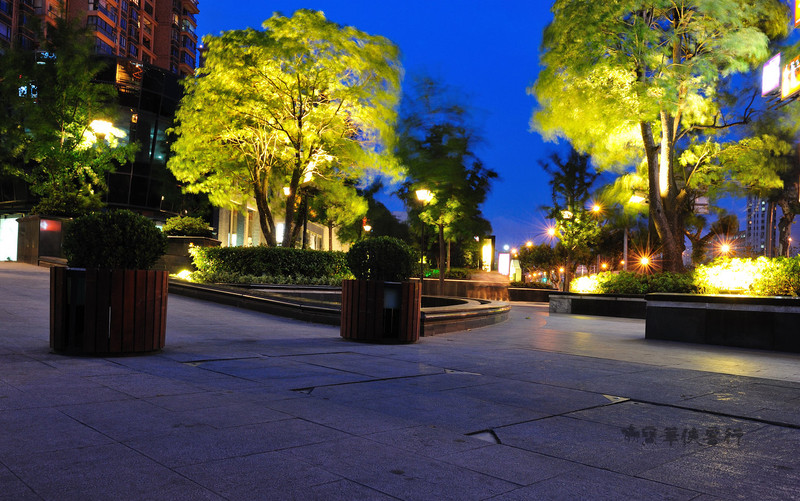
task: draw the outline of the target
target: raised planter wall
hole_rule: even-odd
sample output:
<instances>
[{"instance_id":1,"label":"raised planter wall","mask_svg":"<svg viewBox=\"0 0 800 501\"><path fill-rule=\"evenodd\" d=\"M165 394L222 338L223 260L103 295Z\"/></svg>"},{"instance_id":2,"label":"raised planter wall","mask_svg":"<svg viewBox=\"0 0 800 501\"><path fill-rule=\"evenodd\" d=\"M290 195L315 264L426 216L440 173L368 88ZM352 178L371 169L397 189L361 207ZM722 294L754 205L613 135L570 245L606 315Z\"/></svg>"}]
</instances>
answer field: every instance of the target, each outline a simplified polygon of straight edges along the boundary
<instances>
[{"instance_id":1,"label":"raised planter wall","mask_svg":"<svg viewBox=\"0 0 800 501\"><path fill-rule=\"evenodd\" d=\"M800 298L736 296L730 295L648 294L646 313L646 339L655 339L793 352L800 353Z\"/></svg>"},{"instance_id":2,"label":"raised planter wall","mask_svg":"<svg viewBox=\"0 0 800 501\"><path fill-rule=\"evenodd\" d=\"M162 349L165 344L166 316L168 285L168 275L167 271L147 270L122 270L72 269L54 266L51 270L50 333L50 346L53 351L74 354L129 354L150 352Z\"/></svg>"},{"instance_id":3,"label":"raised planter wall","mask_svg":"<svg viewBox=\"0 0 800 501\"><path fill-rule=\"evenodd\" d=\"M170 280L170 293L178 294L198 299L210 301L246 309L298 319L311 322L333 325L341 325L342 315L338 305L318 306L288 300L291 292L286 286L287 301L247 294L247 288L243 288L243 292L234 292L213 286L194 284L177 280ZM505 303L477 300L423 296L421 300L420 327L420 337L460 331L491 325L507 320L510 306ZM299 287L305 293L312 287ZM330 293L330 288L321 287L325 293Z\"/></svg>"},{"instance_id":4,"label":"raised planter wall","mask_svg":"<svg viewBox=\"0 0 800 501\"><path fill-rule=\"evenodd\" d=\"M439 290L439 279L425 279L423 285L422 294L429 296L447 296L489 300L496 301L509 301L508 284L471 280L458 280L446 279L443 283L443 288L441 292Z\"/></svg>"},{"instance_id":5,"label":"raised planter wall","mask_svg":"<svg viewBox=\"0 0 800 501\"><path fill-rule=\"evenodd\" d=\"M537 302L548 302L549 300L550 294L557 291L549 289L516 288L508 287L508 300L514 302L514 301Z\"/></svg>"},{"instance_id":6,"label":"raised planter wall","mask_svg":"<svg viewBox=\"0 0 800 501\"><path fill-rule=\"evenodd\" d=\"M580 294L564 292L550 292L549 297L549 313L557 313L602 316L643 319L646 317L646 305L645 296L641 295Z\"/></svg>"},{"instance_id":7,"label":"raised planter wall","mask_svg":"<svg viewBox=\"0 0 800 501\"><path fill-rule=\"evenodd\" d=\"M221 241L212 238L191 236L168 236L168 244L166 253L160 259L156 267L159 269L165 269L173 274L178 273L183 270L187 269L191 271L195 269L189 250L191 246L204 247L215 247L220 246Z\"/></svg>"}]
</instances>

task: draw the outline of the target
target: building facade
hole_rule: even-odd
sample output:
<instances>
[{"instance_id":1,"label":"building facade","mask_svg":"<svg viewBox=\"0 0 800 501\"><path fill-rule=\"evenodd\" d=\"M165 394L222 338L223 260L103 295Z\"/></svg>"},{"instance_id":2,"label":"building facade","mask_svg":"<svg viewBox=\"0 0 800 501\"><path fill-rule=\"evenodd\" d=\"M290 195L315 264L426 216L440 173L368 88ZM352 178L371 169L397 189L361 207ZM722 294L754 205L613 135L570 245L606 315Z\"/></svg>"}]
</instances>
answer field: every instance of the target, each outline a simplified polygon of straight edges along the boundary
<instances>
[{"instance_id":1,"label":"building facade","mask_svg":"<svg viewBox=\"0 0 800 501\"><path fill-rule=\"evenodd\" d=\"M217 237L221 242L221 246L253 246L267 243L261 231L258 213L254 203L240 206L239 210L233 211L221 208L215 209L213 225L217 230ZM303 241L305 241L305 248L313 250L322 250L345 251L349 249L349 245L342 243L339 239L334 228L311 221L307 221L304 232L305 240L301 234L298 245L303 246ZM283 223L277 223L277 234L282 235Z\"/></svg>"},{"instance_id":2,"label":"building facade","mask_svg":"<svg viewBox=\"0 0 800 501\"><path fill-rule=\"evenodd\" d=\"M187 198L181 195L181 188L165 167L170 151L166 131L172 124L176 108L182 95L179 78L194 74L197 50L196 17L199 11L197 0L0 0L0 52L11 47L34 51L38 49L38 37L63 16L89 29L94 37L95 51L99 57L107 60L106 70L97 78L101 82L114 84L118 91L118 110L113 124L116 129L125 132L131 141L138 141L141 146L134 160L121 166L107 178L108 190L104 201L111 207L131 209L146 215L158 222L183 211ZM0 178L0 259L17 259L17 219L27 214L33 203L25 183L15 178Z\"/></svg>"},{"instance_id":3,"label":"building facade","mask_svg":"<svg viewBox=\"0 0 800 501\"><path fill-rule=\"evenodd\" d=\"M775 251L777 239L777 210L776 206L765 199L758 198L753 196L748 196L746 209L747 225L745 229L745 235L744 242L745 252L755 256L761 255L771 257L775 256Z\"/></svg>"},{"instance_id":4,"label":"building facade","mask_svg":"<svg viewBox=\"0 0 800 501\"><path fill-rule=\"evenodd\" d=\"M37 21L45 26L55 24L55 19L63 15L90 29L95 36L95 50L99 55L119 57L159 67L179 76L192 75L195 69L197 53L196 16L199 12L197 0L0 0L0 48L14 46L32 50L37 48Z\"/></svg>"}]
</instances>

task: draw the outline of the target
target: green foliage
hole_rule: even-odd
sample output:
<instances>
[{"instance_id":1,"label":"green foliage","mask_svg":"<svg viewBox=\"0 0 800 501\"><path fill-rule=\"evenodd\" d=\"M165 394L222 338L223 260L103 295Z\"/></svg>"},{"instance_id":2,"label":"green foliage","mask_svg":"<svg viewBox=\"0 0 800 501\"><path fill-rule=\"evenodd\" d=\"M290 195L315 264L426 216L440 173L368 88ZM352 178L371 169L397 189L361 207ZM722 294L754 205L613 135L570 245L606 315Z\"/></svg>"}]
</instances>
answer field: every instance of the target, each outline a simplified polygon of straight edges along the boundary
<instances>
[{"instance_id":1,"label":"green foliage","mask_svg":"<svg viewBox=\"0 0 800 501\"><path fill-rule=\"evenodd\" d=\"M418 228L421 224L437 226L439 233L439 267L445 267L445 240L463 242L473 239L475 235L487 235L491 233L491 225L482 215L480 207L489 192L491 182L498 176L496 172L486 168L476 153L480 139L472 124L467 108L454 93L441 84L429 78L417 78L404 97L397 154L408 171L407 179L398 193L409 211L409 218ZM416 189L428 189L435 197L423 205L416 198Z\"/></svg>"},{"instance_id":2,"label":"green foliage","mask_svg":"<svg viewBox=\"0 0 800 501\"><path fill-rule=\"evenodd\" d=\"M549 271L558 265L558 259L553 248L548 243L543 243L538 245L524 246L519 249L518 256L522 270L527 273L535 271L544 270Z\"/></svg>"},{"instance_id":3,"label":"green foliage","mask_svg":"<svg viewBox=\"0 0 800 501\"><path fill-rule=\"evenodd\" d=\"M190 249L194 264L200 275L207 281L218 281L236 282L228 278L221 279L218 277L252 276L291 277L296 280L300 277L313 278L329 278L347 276L346 253L276 247L256 246L254 247L194 247Z\"/></svg>"},{"instance_id":4,"label":"green foliage","mask_svg":"<svg viewBox=\"0 0 800 501\"><path fill-rule=\"evenodd\" d=\"M362 280L389 281L395 282L407 280L411 276L415 260L414 252L407 244L395 238L389 237L371 237L354 243L347 253L347 262L351 271L356 278Z\"/></svg>"},{"instance_id":5,"label":"green foliage","mask_svg":"<svg viewBox=\"0 0 800 501\"><path fill-rule=\"evenodd\" d=\"M769 265L762 268L760 276L753 281L753 292L758 295L771 296L796 296L800 295L800 257L787 258L785 257L779 257L770 261Z\"/></svg>"},{"instance_id":6,"label":"green foliage","mask_svg":"<svg viewBox=\"0 0 800 501\"><path fill-rule=\"evenodd\" d=\"M470 269L460 268L453 268L445 271L445 279L460 280L469 280L472 276L474 270ZM425 272L425 278L439 278L440 273L440 269L427 269Z\"/></svg>"},{"instance_id":7,"label":"green foliage","mask_svg":"<svg viewBox=\"0 0 800 501\"><path fill-rule=\"evenodd\" d=\"M189 236L212 237L212 232L207 222L199 217L178 216L167 219L162 229L164 233L170 236Z\"/></svg>"},{"instance_id":8,"label":"green foliage","mask_svg":"<svg viewBox=\"0 0 800 501\"><path fill-rule=\"evenodd\" d=\"M708 265L698 266L695 272L699 291L705 294L731 293L764 296L800 296L800 257L788 258L767 258L762 256L754 259L750 258L719 258Z\"/></svg>"},{"instance_id":9,"label":"green foliage","mask_svg":"<svg viewBox=\"0 0 800 501\"><path fill-rule=\"evenodd\" d=\"M720 160L717 131L735 124L748 123L753 109L724 93L729 76L750 70L771 55L769 41L787 35L787 8L780 0L723 0L688 2L651 2L645 6L641 1L587 2L576 0L557 0L553 6L554 19L544 32L541 73L531 91L540 103L532 118L532 126L548 139L567 138L578 151L589 153L598 167L631 167L645 161L652 219L661 242L666 270L681 271L684 245L683 217L691 210L691 201L712 183L712 170L720 170L718 178L730 175L760 183L770 183L775 176L747 175L744 164L740 172ZM765 141L750 145L755 150L775 150L784 146ZM731 116L744 110L744 117Z\"/></svg>"},{"instance_id":10,"label":"green foliage","mask_svg":"<svg viewBox=\"0 0 800 501\"><path fill-rule=\"evenodd\" d=\"M554 290L553 284L551 283L535 281L536 282L511 282L508 287L519 288L541 289L550 290Z\"/></svg>"},{"instance_id":11,"label":"green foliage","mask_svg":"<svg viewBox=\"0 0 800 501\"><path fill-rule=\"evenodd\" d=\"M259 284L294 285L341 286L343 280L350 277L350 275L324 276L314 277L287 275L261 275L243 274L231 272L200 272L198 271L191 274L191 280L194 282L216 284Z\"/></svg>"},{"instance_id":12,"label":"green foliage","mask_svg":"<svg viewBox=\"0 0 800 501\"><path fill-rule=\"evenodd\" d=\"M105 213L93 213L77 218L67 226L64 236L63 250L70 267L114 269L150 269L166 251L167 238L150 219L127 210L119 210Z\"/></svg>"},{"instance_id":13,"label":"green foliage","mask_svg":"<svg viewBox=\"0 0 800 501\"><path fill-rule=\"evenodd\" d=\"M105 175L119 164L133 159L137 146L126 142L124 130L114 129L100 133L90 126L95 120L114 121L116 90L113 85L95 83L104 66L94 55L94 37L85 30L77 28L60 17L54 26L48 27L47 37L41 37L43 50L56 56L39 65L34 59L34 52L15 48L0 56L0 118L0 157L10 173L26 181L40 202L32 209L34 213L64 216L77 216L102 207L101 196L106 189ZM26 88L25 94L19 91L20 86Z\"/></svg>"},{"instance_id":14,"label":"green foliage","mask_svg":"<svg viewBox=\"0 0 800 501\"><path fill-rule=\"evenodd\" d=\"M329 183L350 183L372 169L397 178L400 170L392 154L401 71L398 48L387 39L327 21L323 13L299 9L290 19L277 14L263 23L264 30L232 30L202 40L207 48L206 63L193 78L184 79L185 93L176 116L178 137L168 167L191 193L207 192L214 205L230 208L253 197L258 209L260 226L269 246L276 246L276 213L283 212L285 226L283 247L291 247L299 233L295 226L302 223L301 200L316 189L323 194L328 220L341 224L361 215L365 207L356 202L354 189L333 190ZM289 196L283 196L283 187L289 188Z\"/></svg>"},{"instance_id":15,"label":"green foliage","mask_svg":"<svg viewBox=\"0 0 800 501\"><path fill-rule=\"evenodd\" d=\"M604 272L588 277L581 277L573 282L570 287L574 290L586 293L625 294L640 295L650 293L693 293L697 291L694 282L694 276L690 273L678 273L666 272L650 274L640 274L622 271L617 273L611 272ZM592 284L587 287L587 283Z\"/></svg>"}]
</instances>

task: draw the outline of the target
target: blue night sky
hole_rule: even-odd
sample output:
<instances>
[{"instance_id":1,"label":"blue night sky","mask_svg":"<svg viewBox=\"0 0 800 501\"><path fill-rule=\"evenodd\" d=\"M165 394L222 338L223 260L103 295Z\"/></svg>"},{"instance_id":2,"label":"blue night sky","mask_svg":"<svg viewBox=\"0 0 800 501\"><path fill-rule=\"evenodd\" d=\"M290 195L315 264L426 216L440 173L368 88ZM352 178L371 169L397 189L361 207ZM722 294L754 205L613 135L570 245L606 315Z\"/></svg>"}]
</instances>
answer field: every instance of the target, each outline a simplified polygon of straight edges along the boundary
<instances>
[{"instance_id":1,"label":"blue night sky","mask_svg":"<svg viewBox=\"0 0 800 501\"><path fill-rule=\"evenodd\" d=\"M545 143L539 135L530 131L529 121L536 102L525 90L536 80L542 31L552 18L550 0L502 0L489 9L485 0L406 0L401 2L385 0L345 0L267 1L245 0L230 2L206 0L201 2L198 18L198 35L217 35L223 31L250 27L261 29L261 24L276 11L288 16L298 9L305 8L323 11L329 20L390 39L400 48L406 79L421 74L430 75L462 93L474 116L474 126L484 140L477 153L485 165L500 174L482 208L485 216L492 224L498 247L519 245L528 240L545 241L546 220L540 207L551 203L548 175L539 168L538 160L546 160L553 151L565 156L568 144ZM744 227L745 199L727 199L720 204L739 215L740 227ZM398 199L383 199L391 211L404 210Z\"/></svg>"},{"instance_id":2,"label":"blue night sky","mask_svg":"<svg viewBox=\"0 0 800 501\"><path fill-rule=\"evenodd\" d=\"M399 46L407 79L416 74L428 74L461 91L474 112L474 124L485 141L477 153L487 167L500 173L483 208L484 216L492 223L498 246L505 244L516 245L529 239L544 241L545 218L539 207L550 202L548 179L536 162L564 146L544 143L538 135L529 131L529 120L536 101L525 92L538 74L538 53L542 30L552 18L549 0L501 1L489 10L485 1L469 0L454 1L406 0L402 2L349 0L265 1L244 1L235 2L201 1L197 35L216 34L230 29L257 28L276 11L288 16L300 8L322 10L329 20L345 25L351 25L365 32L386 37ZM396 201L384 201L391 210L402 210L402 205Z\"/></svg>"}]
</instances>

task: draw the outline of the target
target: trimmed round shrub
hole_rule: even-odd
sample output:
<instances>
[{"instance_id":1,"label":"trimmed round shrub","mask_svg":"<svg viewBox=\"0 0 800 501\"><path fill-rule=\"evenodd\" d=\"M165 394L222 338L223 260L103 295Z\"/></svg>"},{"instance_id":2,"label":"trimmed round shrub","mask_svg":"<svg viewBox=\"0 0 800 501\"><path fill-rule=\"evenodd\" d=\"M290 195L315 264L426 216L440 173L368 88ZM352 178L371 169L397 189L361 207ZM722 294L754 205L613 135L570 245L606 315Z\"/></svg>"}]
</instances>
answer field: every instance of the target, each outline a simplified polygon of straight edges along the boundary
<instances>
[{"instance_id":1,"label":"trimmed round shrub","mask_svg":"<svg viewBox=\"0 0 800 501\"><path fill-rule=\"evenodd\" d=\"M352 245L347 254L347 262L351 271L356 278L362 280L387 281L395 282L407 280L411 276L415 259L413 250L404 242L392 237L381 236L372 237L359 241Z\"/></svg>"},{"instance_id":2,"label":"trimmed round shrub","mask_svg":"<svg viewBox=\"0 0 800 501\"><path fill-rule=\"evenodd\" d=\"M71 222L65 230L63 248L69 266L83 268L124 269L150 269L166 251L167 238L150 219L128 210L118 210L105 213L93 213L78 218Z\"/></svg>"},{"instance_id":3,"label":"trimmed round shrub","mask_svg":"<svg viewBox=\"0 0 800 501\"><path fill-rule=\"evenodd\" d=\"M208 237L212 237L212 231L206 221L199 217L178 216L167 219L162 229L165 234L171 236L187 236Z\"/></svg>"}]
</instances>

